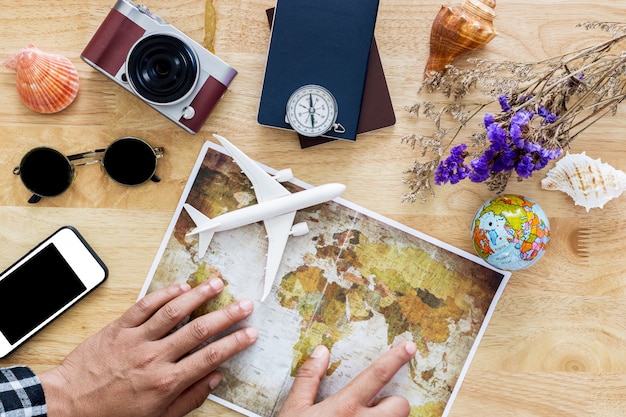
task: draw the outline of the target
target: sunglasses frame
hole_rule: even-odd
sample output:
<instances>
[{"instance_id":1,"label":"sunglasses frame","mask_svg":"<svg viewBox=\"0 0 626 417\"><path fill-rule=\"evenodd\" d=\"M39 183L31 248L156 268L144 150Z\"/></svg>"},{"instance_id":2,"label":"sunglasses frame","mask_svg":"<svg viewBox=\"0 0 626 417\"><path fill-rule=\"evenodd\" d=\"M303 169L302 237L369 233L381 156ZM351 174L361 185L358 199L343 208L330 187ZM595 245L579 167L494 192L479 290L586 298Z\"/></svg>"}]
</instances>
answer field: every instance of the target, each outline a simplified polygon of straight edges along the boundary
<instances>
[{"instance_id":1,"label":"sunglasses frame","mask_svg":"<svg viewBox=\"0 0 626 417\"><path fill-rule=\"evenodd\" d=\"M69 189L73 182L76 175L75 167L95 164L99 163L107 176L117 183L126 186L134 186L143 184L149 181L160 182L160 178L155 175L158 160L164 156L164 147L154 147L144 140L133 136L126 136L117 139L112 142L105 148L101 148L90 151L70 155L66 155L51 147L42 146L34 148L27 152L22 159L19 166L13 168L13 174L19 175L24 185L33 195L29 198L28 203L34 204L38 202L43 198L49 198L57 196L63 193ZM104 165L104 160L106 153L112 146L120 141L129 139L143 143L152 150L155 160L155 165L151 176L141 183L133 184L125 184L113 178ZM66 188L54 195L46 196L39 194L28 187L21 176L21 169L24 164L24 160L35 151L44 149L53 151L65 159L69 168L70 180ZM90 159L92 160L82 161L85 159Z\"/></svg>"}]
</instances>

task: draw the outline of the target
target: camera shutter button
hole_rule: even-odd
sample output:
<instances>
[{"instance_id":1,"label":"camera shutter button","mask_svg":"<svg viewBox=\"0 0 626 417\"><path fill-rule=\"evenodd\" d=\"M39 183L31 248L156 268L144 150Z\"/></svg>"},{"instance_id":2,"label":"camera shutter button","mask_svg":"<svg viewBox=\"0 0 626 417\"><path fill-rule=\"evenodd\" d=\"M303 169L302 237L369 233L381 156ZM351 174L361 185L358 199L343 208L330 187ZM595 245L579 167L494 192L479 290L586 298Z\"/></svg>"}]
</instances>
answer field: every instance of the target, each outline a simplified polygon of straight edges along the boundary
<instances>
[{"instance_id":1,"label":"camera shutter button","mask_svg":"<svg viewBox=\"0 0 626 417\"><path fill-rule=\"evenodd\" d=\"M188 120L193 118L195 115L195 110L194 108L190 106L186 106L183 110L182 118L183 116L183 118Z\"/></svg>"}]
</instances>

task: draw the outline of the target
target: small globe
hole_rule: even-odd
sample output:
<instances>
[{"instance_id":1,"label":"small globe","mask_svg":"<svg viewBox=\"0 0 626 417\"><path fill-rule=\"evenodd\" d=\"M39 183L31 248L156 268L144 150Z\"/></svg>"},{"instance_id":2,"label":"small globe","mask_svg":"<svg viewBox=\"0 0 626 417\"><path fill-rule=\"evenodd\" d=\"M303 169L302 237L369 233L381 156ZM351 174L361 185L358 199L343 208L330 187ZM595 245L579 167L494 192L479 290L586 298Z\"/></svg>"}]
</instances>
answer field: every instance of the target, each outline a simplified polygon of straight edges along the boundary
<instances>
[{"instance_id":1,"label":"small globe","mask_svg":"<svg viewBox=\"0 0 626 417\"><path fill-rule=\"evenodd\" d=\"M550 228L548 219L541 207L531 199L516 195L502 195L485 202L477 211L472 222L472 240L477 254L487 262L497 268L510 271L522 269L530 266L537 262L543 255L550 238Z\"/></svg>"}]
</instances>

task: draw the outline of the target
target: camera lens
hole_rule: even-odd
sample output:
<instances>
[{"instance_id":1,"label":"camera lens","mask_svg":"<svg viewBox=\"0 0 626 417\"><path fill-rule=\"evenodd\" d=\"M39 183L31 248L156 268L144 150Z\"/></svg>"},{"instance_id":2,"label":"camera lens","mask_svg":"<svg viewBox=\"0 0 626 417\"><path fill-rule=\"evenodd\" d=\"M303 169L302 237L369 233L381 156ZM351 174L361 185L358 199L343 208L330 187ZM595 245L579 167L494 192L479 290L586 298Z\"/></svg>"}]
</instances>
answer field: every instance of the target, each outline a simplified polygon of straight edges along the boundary
<instances>
[{"instance_id":1,"label":"camera lens","mask_svg":"<svg viewBox=\"0 0 626 417\"><path fill-rule=\"evenodd\" d=\"M195 87L198 71L198 62L192 49L184 42L178 38L166 35L153 35L139 41L130 53L127 64L127 76L135 92L140 96L151 102L164 104L174 102L186 96Z\"/></svg>"}]
</instances>

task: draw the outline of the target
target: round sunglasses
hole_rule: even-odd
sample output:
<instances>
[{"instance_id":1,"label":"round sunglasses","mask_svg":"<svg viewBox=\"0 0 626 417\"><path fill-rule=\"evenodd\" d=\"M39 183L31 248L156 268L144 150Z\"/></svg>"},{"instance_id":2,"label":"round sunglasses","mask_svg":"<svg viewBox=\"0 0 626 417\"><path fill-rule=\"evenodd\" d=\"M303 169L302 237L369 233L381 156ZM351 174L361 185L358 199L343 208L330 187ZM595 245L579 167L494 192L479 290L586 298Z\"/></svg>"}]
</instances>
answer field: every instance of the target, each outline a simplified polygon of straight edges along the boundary
<instances>
[{"instance_id":1,"label":"round sunglasses","mask_svg":"<svg viewBox=\"0 0 626 417\"><path fill-rule=\"evenodd\" d=\"M13 170L14 175L19 175L24 185L34 195L29 199L29 203L36 203L43 197L53 197L61 194L69 188L75 176L75 167L97 163L101 163L103 169L108 176L118 183L129 186L139 185L151 180L155 182L161 181L155 174L158 159L164 155L164 149L160 147L153 147L143 140L135 137L123 137L112 142L107 148L66 156L60 152L50 147L38 147L31 150L22 158L20 165Z\"/></svg>"}]
</instances>

